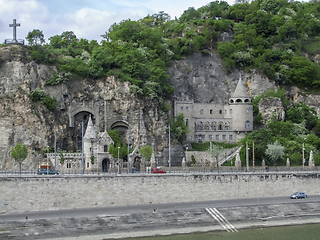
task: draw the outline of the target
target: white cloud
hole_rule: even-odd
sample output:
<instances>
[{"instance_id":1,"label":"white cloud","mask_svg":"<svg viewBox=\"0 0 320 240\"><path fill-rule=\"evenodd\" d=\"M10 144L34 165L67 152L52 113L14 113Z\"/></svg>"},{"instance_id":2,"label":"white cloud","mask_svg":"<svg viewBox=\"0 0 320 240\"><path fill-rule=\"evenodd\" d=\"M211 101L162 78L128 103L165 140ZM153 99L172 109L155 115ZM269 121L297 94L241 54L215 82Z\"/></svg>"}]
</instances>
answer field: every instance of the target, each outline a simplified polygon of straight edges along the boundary
<instances>
[{"instance_id":1,"label":"white cloud","mask_svg":"<svg viewBox=\"0 0 320 240\"><path fill-rule=\"evenodd\" d=\"M167 13L174 19L175 16L179 17L189 7L193 7L198 8L210 2L207 0L178 0L174 1L170 0L107 0L36 0L0 0L0 44L6 38L12 38L12 28L9 28L9 24L12 23L12 19L16 19L22 25L17 28L17 38L24 40L30 30L37 29L42 30L46 38L59 34L65 31L73 31L78 38L94 39L99 42L103 39L99 36L105 33L113 23L117 23L125 19L137 20L146 16L163 11Z\"/></svg>"}]
</instances>

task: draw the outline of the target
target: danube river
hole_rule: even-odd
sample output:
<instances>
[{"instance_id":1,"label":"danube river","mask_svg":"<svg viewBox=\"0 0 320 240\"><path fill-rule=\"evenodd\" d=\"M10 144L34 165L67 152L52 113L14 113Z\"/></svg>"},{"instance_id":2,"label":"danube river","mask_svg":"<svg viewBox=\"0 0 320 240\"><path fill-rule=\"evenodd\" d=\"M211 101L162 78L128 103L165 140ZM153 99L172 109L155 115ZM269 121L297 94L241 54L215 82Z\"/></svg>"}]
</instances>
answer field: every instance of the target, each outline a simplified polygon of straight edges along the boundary
<instances>
[{"instance_id":1,"label":"danube river","mask_svg":"<svg viewBox=\"0 0 320 240\"><path fill-rule=\"evenodd\" d=\"M159 236L152 237L134 238L128 238L131 240L136 240L140 239L147 240L191 240L195 239L200 240L293 240L297 239L302 240L320 240L320 224L309 224L307 225L284 226L278 227L261 228L245 229L241 229L236 232L217 231L204 233L195 233L179 235Z\"/></svg>"}]
</instances>

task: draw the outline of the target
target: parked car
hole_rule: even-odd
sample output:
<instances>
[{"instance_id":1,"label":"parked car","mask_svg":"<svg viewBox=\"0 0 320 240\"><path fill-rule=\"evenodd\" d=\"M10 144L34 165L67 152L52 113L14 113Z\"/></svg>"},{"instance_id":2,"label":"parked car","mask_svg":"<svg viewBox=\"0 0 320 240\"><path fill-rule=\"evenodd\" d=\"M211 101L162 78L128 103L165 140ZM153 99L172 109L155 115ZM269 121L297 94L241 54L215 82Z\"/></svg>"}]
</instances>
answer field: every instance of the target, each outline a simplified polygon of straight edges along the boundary
<instances>
[{"instance_id":1,"label":"parked car","mask_svg":"<svg viewBox=\"0 0 320 240\"><path fill-rule=\"evenodd\" d=\"M166 171L165 171L160 168L152 168L151 173L166 173Z\"/></svg>"},{"instance_id":2,"label":"parked car","mask_svg":"<svg viewBox=\"0 0 320 240\"><path fill-rule=\"evenodd\" d=\"M38 175L48 175L46 174L53 175L58 175L59 173L57 171L50 169L47 170L46 168L39 168L37 172Z\"/></svg>"},{"instance_id":3,"label":"parked car","mask_svg":"<svg viewBox=\"0 0 320 240\"><path fill-rule=\"evenodd\" d=\"M290 196L291 199L306 198L307 198L307 194L303 192L297 192L295 193Z\"/></svg>"}]
</instances>

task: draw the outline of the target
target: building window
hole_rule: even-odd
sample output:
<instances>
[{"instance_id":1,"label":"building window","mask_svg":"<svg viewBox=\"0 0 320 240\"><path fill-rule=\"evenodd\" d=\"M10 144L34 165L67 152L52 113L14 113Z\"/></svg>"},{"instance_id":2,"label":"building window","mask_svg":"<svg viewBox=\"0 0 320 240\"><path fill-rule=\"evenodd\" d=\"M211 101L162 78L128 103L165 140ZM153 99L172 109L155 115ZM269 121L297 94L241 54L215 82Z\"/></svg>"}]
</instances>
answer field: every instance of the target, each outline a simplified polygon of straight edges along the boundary
<instances>
[{"instance_id":1,"label":"building window","mask_svg":"<svg viewBox=\"0 0 320 240\"><path fill-rule=\"evenodd\" d=\"M219 113L222 114L222 110L219 110Z\"/></svg>"},{"instance_id":2,"label":"building window","mask_svg":"<svg viewBox=\"0 0 320 240\"><path fill-rule=\"evenodd\" d=\"M181 107L181 111L183 111L183 107Z\"/></svg>"},{"instance_id":3,"label":"building window","mask_svg":"<svg viewBox=\"0 0 320 240\"><path fill-rule=\"evenodd\" d=\"M233 139L233 135L229 135L229 140L232 140Z\"/></svg>"},{"instance_id":4,"label":"building window","mask_svg":"<svg viewBox=\"0 0 320 240\"><path fill-rule=\"evenodd\" d=\"M186 108L187 112L189 109L187 106Z\"/></svg>"},{"instance_id":5,"label":"building window","mask_svg":"<svg viewBox=\"0 0 320 240\"><path fill-rule=\"evenodd\" d=\"M222 139L225 140L226 140L226 135L222 135Z\"/></svg>"},{"instance_id":6,"label":"building window","mask_svg":"<svg viewBox=\"0 0 320 240\"><path fill-rule=\"evenodd\" d=\"M230 109L230 114L232 114L232 109Z\"/></svg>"},{"instance_id":7,"label":"building window","mask_svg":"<svg viewBox=\"0 0 320 240\"><path fill-rule=\"evenodd\" d=\"M87 162L87 168L89 168L89 162Z\"/></svg>"},{"instance_id":8,"label":"building window","mask_svg":"<svg viewBox=\"0 0 320 240\"><path fill-rule=\"evenodd\" d=\"M205 139L205 135L202 135L202 141L206 140Z\"/></svg>"},{"instance_id":9,"label":"building window","mask_svg":"<svg viewBox=\"0 0 320 240\"><path fill-rule=\"evenodd\" d=\"M200 112L200 114L203 114L203 109L201 109Z\"/></svg>"},{"instance_id":10,"label":"building window","mask_svg":"<svg viewBox=\"0 0 320 240\"><path fill-rule=\"evenodd\" d=\"M227 110L225 110L225 114L227 114Z\"/></svg>"},{"instance_id":11,"label":"building window","mask_svg":"<svg viewBox=\"0 0 320 240\"><path fill-rule=\"evenodd\" d=\"M210 134L209 136L209 140L212 140L212 135Z\"/></svg>"},{"instance_id":12,"label":"building window","mask_svg":"<svg viewBox=\"0 0 320 240\"><path fill-rule=\"evenodd\" d=\"M71 168L71 163L67 163L67 168Z\"/></svg>"},{"instance_id":13,"label":"building window","mask_svg":"<svg viewBox=\"0 0 320 240\"><path fill-rule=\"evenodd\" d=\"M245 128L250 128L250 124L249 121L246 121L245 124Z\"/></svg>"},{"instance_id":14,"label":"building window","mask_svg":"<svg viewBox=\"0 0 320 240\"><path fill-rule=\"evenodd\" d=\"M104 145L104 152L108 152L108 146L106 145Z\"/></svg>"},{"instance_id":15,"label":"building window","mask_svg":"<svg viewBox=\"0 0 320 240\"><path fill-rule=\"evenodd\" d=\"M188 128L188 119L186 119L186 125Z\"/></svg>"},{"instance_id":16,"label":"building window","mask_svg":"<svg viewBox=\"0 0 320 240\"><path fill-rule=\"evenodd\" d=\"M216 135L216 140L219 140L219 135Z\"/></svg>"},{"instance_id":17,"label":"building window","mask_svg":"<svg viewBox=\"0 0 320 240\"><path fill-rule=\"evenodd\" d=\"M210 113L211 114L213 114L213 110L211 108Z\"/></svg>"}]
</instances>

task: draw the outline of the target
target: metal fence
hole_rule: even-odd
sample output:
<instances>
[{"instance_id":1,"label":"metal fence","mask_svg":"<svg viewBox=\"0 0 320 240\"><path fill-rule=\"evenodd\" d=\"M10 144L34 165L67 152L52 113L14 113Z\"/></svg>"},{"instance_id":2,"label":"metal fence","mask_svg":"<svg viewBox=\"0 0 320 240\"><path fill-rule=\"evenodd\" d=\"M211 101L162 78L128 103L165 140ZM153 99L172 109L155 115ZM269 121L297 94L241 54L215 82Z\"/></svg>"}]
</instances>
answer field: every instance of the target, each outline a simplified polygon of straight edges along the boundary
<instances>
[{"instance_id":1,"label":"metal fence","mask_svg":"<svg viewBox=\"0 0 320 240\"><path fill-rule=\"evenodd\" d=\"M313 167L311 170L307 167L298 166L296 167L289 167L282 166L278 167L269 167L268 171L262 167L255 167L257 168L250 167L248 172L246 166L239 169L232 167L223 167L212 169L209 168L191 167L184 168L180 167L171 167L171 174L180 174L184 173L188 174L205 173L209 173L224 174L228 173L232 174L241 173L278 173L276 172L283 173L306 172L307 173L320 173L320 167ZM86 171L82 172L81 170L64 170L58 172L60 176L68 176L83 175L81 174L88 175L116 175L127 174L127 168L123 168L118 171L118 169L113 169L107 172L99 171ZM0 170L0 176L7 175L38 175L37 171L23 170L22 169L21 174L19 170ZM137 170L134 173L130 170L129 174L152 174L150 168L147 168L147 170L141 171ZM168 167L162 167L161 169L165 170L167 175L169 172ZM48 176L53 176L53 174Z\"/></svg>"},{"instance_id":2,"label":"metal fence","mask_svg":"<svg viewBox=\"0 0 320 240\"><path fill-rule=\"evenodd\" d=\"M17 40L11 39L5 39L5 42L3 43L8 44L15 44L24 45L24 40L22 39L15 39Z\"/></svg>"}]
</instances>

